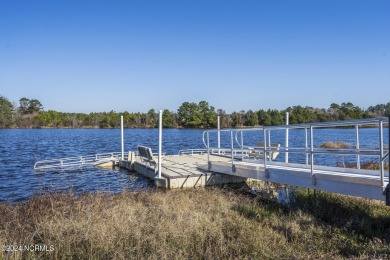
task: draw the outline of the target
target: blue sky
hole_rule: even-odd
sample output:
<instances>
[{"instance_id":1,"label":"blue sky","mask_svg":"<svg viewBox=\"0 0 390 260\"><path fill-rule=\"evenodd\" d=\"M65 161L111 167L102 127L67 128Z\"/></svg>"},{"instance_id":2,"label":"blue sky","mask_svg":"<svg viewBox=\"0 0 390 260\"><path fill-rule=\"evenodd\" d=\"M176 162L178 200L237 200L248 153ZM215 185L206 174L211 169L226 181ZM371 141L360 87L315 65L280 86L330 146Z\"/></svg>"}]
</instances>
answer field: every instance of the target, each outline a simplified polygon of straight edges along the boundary
<instances>
[{"instance_id":1,"label":"blue sky","mask_svg":"<svg viewBox=\"0 0 390 260\"><path fill-rule=\"evenodd\" d=\"M390 102L390 0L320 0L302 1L196 0L125 1L111 0L0 0L0 95L17 102L21 97L36 98L42 102L46 110L54 110L66 112L86 112L113 111L145 112L151 108L176 110L184 101L195 102L205 100L216 108L223 108L228 112L252 109L284 109L290 106L299 105L326 108L332 103L351 102L364 108L373 105Z\"/></svg>"}]
</instances>

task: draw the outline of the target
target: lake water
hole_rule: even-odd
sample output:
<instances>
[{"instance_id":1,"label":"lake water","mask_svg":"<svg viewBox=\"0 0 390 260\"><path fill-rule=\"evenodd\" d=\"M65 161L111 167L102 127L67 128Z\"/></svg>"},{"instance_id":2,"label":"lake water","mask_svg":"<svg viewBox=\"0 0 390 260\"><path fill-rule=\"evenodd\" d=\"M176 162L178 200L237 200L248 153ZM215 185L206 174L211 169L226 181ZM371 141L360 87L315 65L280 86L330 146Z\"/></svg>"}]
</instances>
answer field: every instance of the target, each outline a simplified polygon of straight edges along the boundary
<instances>
[{"instance_id":1,"label":"lake water","mask_svg":"<svg viewBox=\"0 0 390 260\"><path fill-rule=\"evenodd\" d=\"M77 170L47 170L40 172L35 172L33 168L36 161L41 160L120 151L120 129L9 129L0 131L0 202L23 202L33 195L54 191L64 191L72 189L77 193L100 191L121 192L125 190L133 190L152 187L151 182L142 176L119 169L102 169L95 167L87 167ZM181 129L163 129L163 151L167 154L177 154L181 149L204 148L202 137L203 130ZM137 145L142 145L152 147L153 151L157 151L158 129L125 129L125 150L136 150ZM354 144L355 136L353 129L322 129L315 132L314 146L317 146L326 141L342 141ZM378 129L373 128L359 129L360 147L374 148L379 146L378 137ZM341 160L346 161L357 160L351 157L337 157L321 156L316 157L315 162L324 165L334 165ZM290 130L290 147L301 146L304 141L304 131L298 130ZM245 134L245 145L254 145L262 139L258 133ZM271 142L284 144L285 131L274 131L271 135ZM289 154L290 162L305 162L305 155ZM221 137L222 147L230 147L229 134L223 133ZM388 129L384 130L385 144L388 144ZM282 153L276 161L285 161ZM216 146L216 138L212 138L211 144Z\"/></svg>"}]
</instances>

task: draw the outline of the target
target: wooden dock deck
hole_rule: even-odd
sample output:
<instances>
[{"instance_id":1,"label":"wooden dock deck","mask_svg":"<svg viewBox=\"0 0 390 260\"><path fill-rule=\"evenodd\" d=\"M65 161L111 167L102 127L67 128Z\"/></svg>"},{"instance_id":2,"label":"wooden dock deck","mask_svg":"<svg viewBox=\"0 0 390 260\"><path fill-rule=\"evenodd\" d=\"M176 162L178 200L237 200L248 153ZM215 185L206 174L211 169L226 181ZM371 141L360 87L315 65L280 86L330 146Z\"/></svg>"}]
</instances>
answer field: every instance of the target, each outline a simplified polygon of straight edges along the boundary
<instances>
[{"instance_id":1,"label":"wooden dock deck","mask_svg":"<svg viewBox=\"0 0 390 260\"><path fill-rule=\"evenodd\" d=\"M138 156L130 156L128 161L119 161L120 167L134 171L147 177L154 180L157 186L171 189L178 188L196 187L232 183L240 183L245 182L247 178L208 171L208 165L207 154L195 154L191 155L167 155L162 157L162 162L161 179L156 178L157 165L156 165L143 160ZM232 160L230 158L214 155L210 155L210 161L215 162L227 163Z\"/></svg>"}]
</instances>

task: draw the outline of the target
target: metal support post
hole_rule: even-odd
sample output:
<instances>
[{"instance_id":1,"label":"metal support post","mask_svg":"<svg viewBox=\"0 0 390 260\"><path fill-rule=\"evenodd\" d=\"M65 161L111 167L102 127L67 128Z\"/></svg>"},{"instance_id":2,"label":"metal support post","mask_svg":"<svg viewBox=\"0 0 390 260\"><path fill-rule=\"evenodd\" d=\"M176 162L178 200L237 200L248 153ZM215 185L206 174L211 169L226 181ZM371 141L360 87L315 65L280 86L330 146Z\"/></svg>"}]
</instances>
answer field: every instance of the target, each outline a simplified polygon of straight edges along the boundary
<instances>
[{"instance_id":1,"label":"metal support post","mask_svg":"<svg viewBox=\"0 0 390 260\"><path fill-rule=\"evenodd\" d=\"M263 128L264 142L263 152L264 156L264 166L266 172L267 170L267 156L266 149L267 145L266 130L267 129Z\"/></svg>"},{"instance_id":2,"label":"metal support post","mask_svg":"<svg viewBox=\"0 0 390 260\"><path fill-rule=\"evenodd\" d=\"M289 161L288 146L289 148L289 130L290 129L286 128L285 145L286 152L285 155L285 163L288 163ZM289 114L290 113L286 112L286 124L288 127L289 123Z\"/></svg>"},{"instance_id":3,"label":"metal support post","mask_svg":"<svg viewBox=\"0 0 390 260\"><path fill-rule=\"evenodd\" d=\"M312 184L315 185L316 183L316 181L314 171L314 148L313 127L311 124L310 129L310 150L311 160L310 164L311 168Z\"/></svg>"},{"instance_id":4,"label":"metal support post","mask_svg":"<svg viewBox=\"0 0 390 260\"><path fill-rule=\"evenodd\" d=\"M379 140L380 158L379 162L380 164L380 174L381 186L384 187L384 163L383 159L384 155L383 146L383 122L381 119L379 122Z\"/></svg>"},{"instance_id":5,"label":"metal support post","mask_svg":"<svg viewBox=\"0 0 390 260\"><path fill-rule=\"evenodd\" d=\"M233 130L230 131L231 148L231 152L232 168L232 172L235 172L234 157L234 149L233 134Z\"/></svg>"},{"instance_id":6,"label":"metal support post","mask_svg":"<svg viewBox=\"0 0 390 260\"><path fill-rule=\"evenodd\" d=\"M306 165L308 165L309 158L308 149L308 131L307 133L308 129L306 127L305 130L305 144L306 160Z\"/></svg>"},{"instance_id":7,"label":"metal support post","mask_svg":"<svg viewBox=\"0 0 390 260\"><path fill-rule=\"evenodd\" d=\"M243 133L243 131L241 131L241 132L241 149L245 149L244 148ZM244 155L243 150L242 150L241 154L242 152L242 161L244 157Z\"/></svg>"},{"instance_id":8,"label":"metal support post","mask_svg":"<svg viewBox=\"0 0 390 260\"><path fill-rule=\"evenodd\" d=\"M210 147L209 149L210 145L209 137L209 133L207 130L206 134L207 138L207 153L208 167L208 171L212 170L211 169L210 154Z\"/></svg>"},{"instance_id":9,"label":"metal support post","mask_svg":"<svg viewBox=\"0 0 390 260\"><path fill-rule=\"evenodd\" d=\"M218 149L218 154L220 154L220 117L218 114L217 118L217 122L218 136L217 142L218 146L217 145Z\"/></svg>"},{"instance_id":10,"label":"metal support post","mask_svg":"<svg viewBox=\"0 0 390 260\"><path fill-rule=\"evenodd\" d=\"M389 165L389 179L390 177L390 154L389 156L390 148L390 115L388 118L388 136L389 134L388 139L388 153L387 157L388 155ZM386 189L385 193L386 197L386 206L390 206L390 183L388 183Z\"/></svg>"},{"instance_id":11,"label":"metal support post","mask_svg":"<svg viewBox=\"0 0 390 260\"><path fill-rule=\"evenodd\" d=\"M355 125L356 137L356 144L357 160L357 169L360 169L360 153L359 155L360 150L359 135L359 126L357 125Z\"/></svg>"},{"instance_id":12,"label":"metal support post","mask_svg":"<svg viewBox=\"0 0 390 260\"><path fill-rule=\"evenodd\" d=\"M162 154L162 110L159 110L159 139L158 156L158 178L161 178L161 172Z\"/></svg>"},{"instance_id":13,"label":"metal support post","mask_svg":"<svg viewBox=\"0 0 390 260\"><path fill-rule=\"evenodd\" d=\"M121 159L124 160L124 127L123 116L121 116Z\"/></svg>"}]
</instances>

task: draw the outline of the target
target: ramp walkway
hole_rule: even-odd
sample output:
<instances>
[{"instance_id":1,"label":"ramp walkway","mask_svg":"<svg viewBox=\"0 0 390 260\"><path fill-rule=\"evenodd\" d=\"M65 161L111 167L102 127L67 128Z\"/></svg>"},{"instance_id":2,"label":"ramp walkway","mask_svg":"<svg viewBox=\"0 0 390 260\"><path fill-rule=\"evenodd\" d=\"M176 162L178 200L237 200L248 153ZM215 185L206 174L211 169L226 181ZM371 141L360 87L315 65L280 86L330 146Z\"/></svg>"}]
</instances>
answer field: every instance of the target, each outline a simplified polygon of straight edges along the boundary
<instances>
[{"instance_id":1,"label":"ramp walkway","mask_svg":"<svg viewBox=\"0 0 390 260\"><path fill-rule=\"evenodd\" d=\"M256 179L277 183L302 187L385 201L390 206L389 174L385 167L389 160L389 146L384 144L384 129L388 132L389 118L370 119L294 125L273 126L234 130L213 130L205 131L203 135L203 141L208 152L208 159L204 170L240 177ZM346 148L329 148L318 146L316 140L319 136L318 129L332 130L350 128L355 129L354 144ZM321 161L326 163L326 157L335 155L352 157L356 159L354 169L325 165L321 165ZM369 141L378 145L370 148L366 147L360 148L359 128L377 128L376 140ZM257 159L250 156L253 152L253 146L246 144L245 136L250 134L258 137L258 146L261 142L262 147L257 147L265 156L261 159ZM284 144L279 147L272 145L271 140L277 130L280 138L280 131L285 132ZM362 162L367 158L376 161L378 170L367 170L361 169ZM294 146L289 145L289 130L298 130L302 132L302 140L294 140ZM217 150L230 157L229 162L212 160L210 155ZM306 159L304 163L289 159L289 154L299 154ZM216 137L223 131L225 132L225 143L217 147ZM277 152L284 155L282 160L273 161L270 154Z\"/></svg>"}]
</instances>

